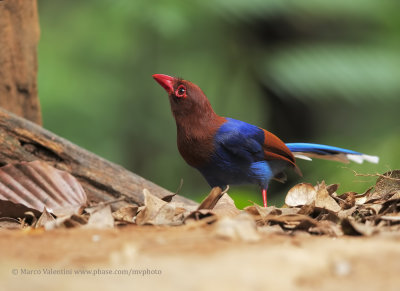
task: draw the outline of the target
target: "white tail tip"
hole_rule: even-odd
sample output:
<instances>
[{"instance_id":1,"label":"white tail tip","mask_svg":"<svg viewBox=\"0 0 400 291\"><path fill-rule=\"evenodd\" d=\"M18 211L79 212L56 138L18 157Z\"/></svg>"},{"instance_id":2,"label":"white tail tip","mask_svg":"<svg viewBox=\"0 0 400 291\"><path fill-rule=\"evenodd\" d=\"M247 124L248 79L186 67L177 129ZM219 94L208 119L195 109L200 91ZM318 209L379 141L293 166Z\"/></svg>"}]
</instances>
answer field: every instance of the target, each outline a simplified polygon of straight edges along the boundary
<instances>
[{"instance_id":1,"label":"white tail tip","mask_svg":"<svg viewBox=\"0 0 400 291\"><path fill-rule=\"evenodd\" d=\"M372 156L363 154L361 155L347 154L346 157L350 160L360 164L364 162L362 161L366 161L372 163L378 163L379 161L379 157L377 156Z\"/></svg>"}]
</instances>

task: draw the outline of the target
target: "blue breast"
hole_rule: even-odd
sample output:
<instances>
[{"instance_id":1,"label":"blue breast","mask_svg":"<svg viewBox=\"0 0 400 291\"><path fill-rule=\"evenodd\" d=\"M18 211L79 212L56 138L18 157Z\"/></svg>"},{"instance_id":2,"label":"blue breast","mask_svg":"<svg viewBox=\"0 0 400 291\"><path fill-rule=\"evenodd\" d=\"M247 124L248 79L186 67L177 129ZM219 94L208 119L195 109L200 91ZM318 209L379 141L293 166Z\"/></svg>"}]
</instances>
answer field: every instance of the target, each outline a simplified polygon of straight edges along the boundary
<instances>
[{"instance_id":1,"label":"blue breast","mask_svg":"<svg viewBox=\"0 0 400 291\"><path fill-rule=\"evenodd\" d=\"M264 160L263 144L264 142L264 132L259 128L255 126L235 119L227 118L227 122L222 125L216 133L214 137L214 143L215 151L208 163L199 169L209 184L213 187L217 186L224 187L231 184L241 184L246 183L257 184L264 188L273 176L275 172L269 163Z\"/></svg>"}]
</instances>

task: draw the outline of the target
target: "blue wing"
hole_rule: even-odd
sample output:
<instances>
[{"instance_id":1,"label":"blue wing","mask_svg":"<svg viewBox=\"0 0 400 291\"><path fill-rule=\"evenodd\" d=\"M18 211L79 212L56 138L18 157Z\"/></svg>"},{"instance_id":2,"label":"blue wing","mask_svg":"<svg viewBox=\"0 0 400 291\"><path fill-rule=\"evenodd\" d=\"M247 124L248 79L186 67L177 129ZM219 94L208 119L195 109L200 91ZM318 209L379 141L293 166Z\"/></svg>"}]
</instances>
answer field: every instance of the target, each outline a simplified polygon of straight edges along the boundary
<instances>
[{"instance_id":1,"label":"blue wing","mask_svg":"<svg viewBox=\"0 0 400 291\"><path fill-rule=\"evenodd\" d=\"M222 125L215 135L215 142L217 146L216 154L225 155L228 151L232 159L232 155L237 158L246 160L248 162L253 162L263 160L263 150L264 134L262 130L255 126L235 119L227 118L227 122Z\"/></svg>"},{"instance_id":2,"label":"blue wing","mask_svg":"<svg viewBox=\"0 0 400 291\"><path fill-rule=\"evenodd\" d=\"M214 136L215 150L214 154L207 165L199 169L210 185L223 187L230 184L237 184L248 183L257 184L264 188L266 187L270 179L287 167L287 162L278 160L274 161L266 161L263 147L265 138L264 131L256 126L235 119L227 118L227 122L222 125Z\"/></svg>"}]
</instances>

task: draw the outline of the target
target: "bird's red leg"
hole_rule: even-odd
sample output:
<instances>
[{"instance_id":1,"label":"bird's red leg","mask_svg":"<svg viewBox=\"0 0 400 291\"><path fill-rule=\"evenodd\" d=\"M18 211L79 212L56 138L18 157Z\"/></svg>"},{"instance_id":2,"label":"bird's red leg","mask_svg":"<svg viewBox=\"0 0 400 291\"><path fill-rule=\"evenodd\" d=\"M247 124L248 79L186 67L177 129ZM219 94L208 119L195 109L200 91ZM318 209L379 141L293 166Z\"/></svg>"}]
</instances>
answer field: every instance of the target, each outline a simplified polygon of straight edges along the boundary
<instances>
[{"instance_id":1,"label":"bird's red leg","mask_svg":"<svg viewBox=\"0 0 400 291\"><path fill-rule=\"evenodd\" d=\"M267 189L262 189L263 204L265 208L266 206L267 208Z\"/></svg>"}]
</instances>

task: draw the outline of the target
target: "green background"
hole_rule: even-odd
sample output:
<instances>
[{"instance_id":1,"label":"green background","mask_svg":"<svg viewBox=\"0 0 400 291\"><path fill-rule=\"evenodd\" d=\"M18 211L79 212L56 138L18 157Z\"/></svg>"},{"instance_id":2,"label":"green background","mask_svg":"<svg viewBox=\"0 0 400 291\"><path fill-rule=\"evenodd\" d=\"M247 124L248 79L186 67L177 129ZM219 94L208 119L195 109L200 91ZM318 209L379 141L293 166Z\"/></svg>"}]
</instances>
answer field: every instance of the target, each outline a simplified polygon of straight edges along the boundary
<instances>
[{"instance_id":1,"label":"green background","mask_svg":"<svg viewBox=\"0 0 400 291\"><path fill-rule=\"evenodd\" d=\"M132 171L174 192L182 177L185 182L180 194L200 201L209 191L209 187L198 172L185 164L176 147L176 130L166 93L151 77L154 72L182 77L199 85L207 95L217 113L258 125L271 131L287 142L314 142L338 146L380 156L380 164L345 165L327 161L298 161L305 177L297 177L290 172L287 184L271 183L269 197L272 204L280 205L287 190L298 182L314 183L324 180L328 183L340 183L339 192L354 191L362 192L374 183L374 178L355 177L352 170L363 173L385 172L400 167L400 125L398 112L400 107L400 22L398 1L381 0L333 1L233 0L195 1L135 1L121 0L61 1L39 0L41 35L39 47L39 90L45 127L83 147ZM260 203L261 196L256 186L231 187L230 193L240 208L249 204L248 199Z\"/></svg>"}]
</instances>

